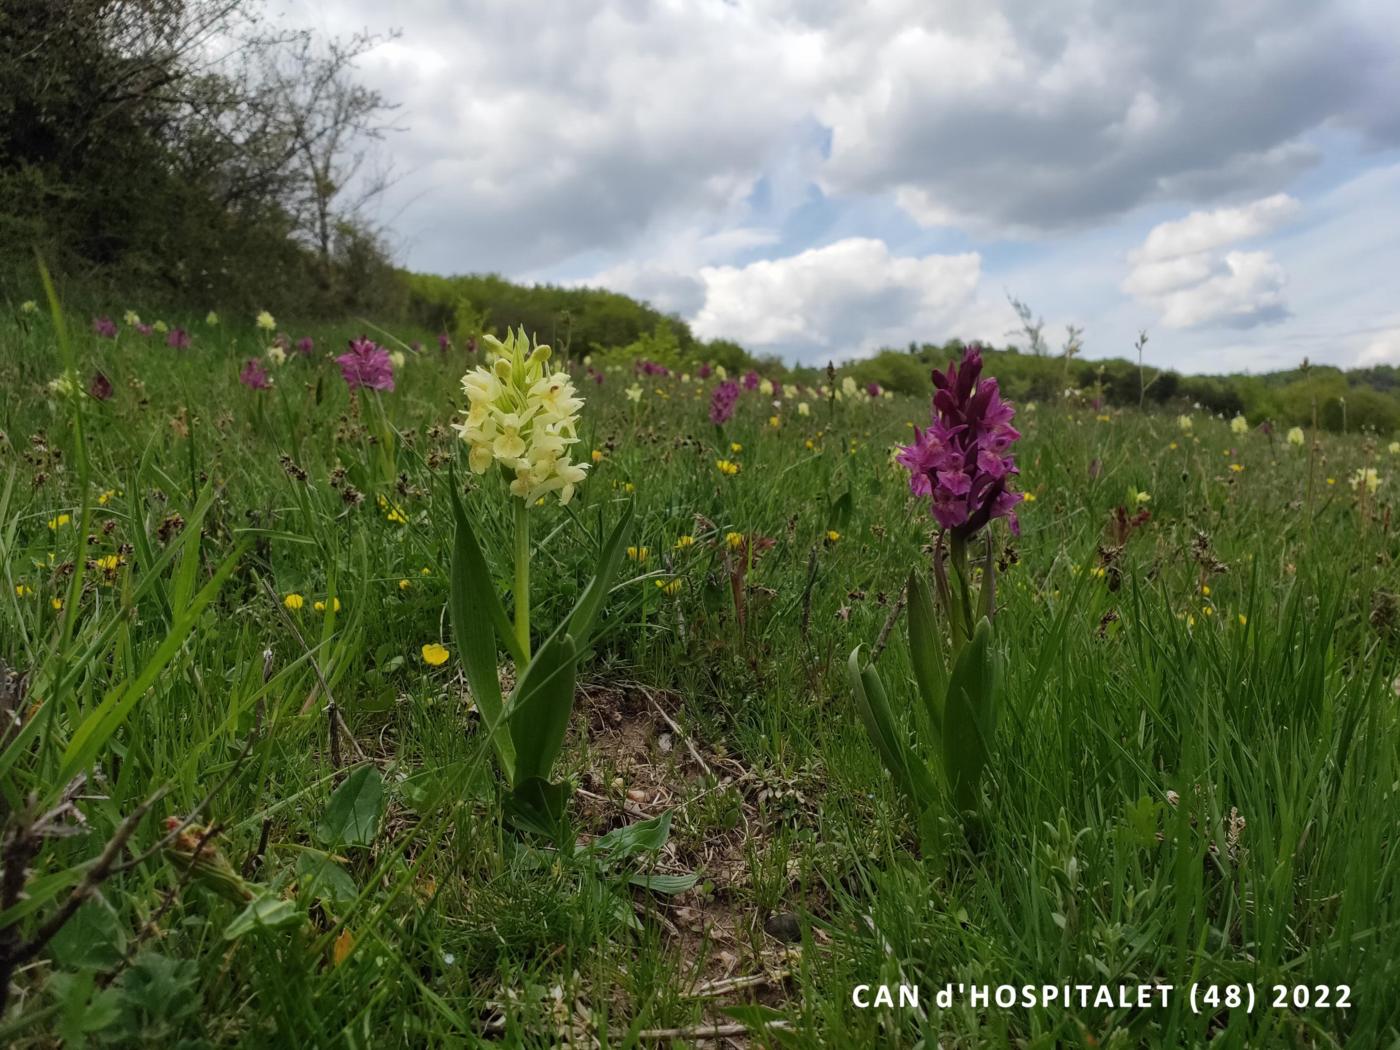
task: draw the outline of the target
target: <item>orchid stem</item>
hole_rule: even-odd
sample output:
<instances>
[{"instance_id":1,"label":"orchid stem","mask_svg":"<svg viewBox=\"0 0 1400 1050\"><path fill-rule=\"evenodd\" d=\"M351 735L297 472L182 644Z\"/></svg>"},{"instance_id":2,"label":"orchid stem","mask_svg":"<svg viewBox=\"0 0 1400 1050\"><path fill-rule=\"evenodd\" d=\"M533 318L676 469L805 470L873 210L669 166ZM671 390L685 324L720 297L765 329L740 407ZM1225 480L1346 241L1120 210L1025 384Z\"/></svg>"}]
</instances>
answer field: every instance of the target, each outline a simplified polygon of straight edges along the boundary
<instances>
[{"instance_id":1,"label":"orchid stem","mask_svg":"<svg viewBox=\"0 0 1400 1050\"><path fill-rule=\"evenodd\" d=\"M515 549L515 599L514 606L516 639L527 663L530 659L529 574L530 542L529 519L529 507L524 500L514 501Z\"/></svg>"}]
</instances>

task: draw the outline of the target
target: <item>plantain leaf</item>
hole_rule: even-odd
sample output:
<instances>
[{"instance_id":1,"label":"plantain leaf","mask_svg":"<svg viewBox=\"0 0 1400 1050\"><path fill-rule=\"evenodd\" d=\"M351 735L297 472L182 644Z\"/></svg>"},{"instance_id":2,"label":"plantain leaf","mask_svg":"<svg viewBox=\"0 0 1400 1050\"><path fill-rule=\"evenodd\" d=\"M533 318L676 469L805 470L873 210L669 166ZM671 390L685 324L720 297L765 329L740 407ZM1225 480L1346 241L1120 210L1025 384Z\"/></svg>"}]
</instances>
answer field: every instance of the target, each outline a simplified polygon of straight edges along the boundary
<instances>
[{"instance_id":1,"label":"plantain leaf","mask_svg":"<svg viewBox=\"0 0 1400 1050\"><path fill-rule=\"evenodd\" d=\"M931 593L927 579L915 569L909 575L907 622L910 654L916 681L935 739L930 743L936 748L941 747L944 716L944 703L947 686L947 673Z\"/></svg>"},{"instance_id":2,"label":"plantain leaf","mask_svg":"<svg viewBox=\"0 0 1400 1050\"><path fill-rule=\"evenodd\" d=\"M640 852L655 852L663 847L669 838L672 816L669 810L657 817L639 821L613 830L595 840L588 849L589 853L596 855L604 862L620 861Z\"/></svg>"},{"instance_id":3,"label":"plantain leaf","mask_svg":"<svg viewBox=\"0 0 1400 1050\"><path fill-rule=\"evenodd\" d=\"M946 698L943 749L945 773L959 813L977 809L979 782L989 759L995 728L996 708L1001 676L1000 656L993 647L993 631L990 621L985 617L979 620L972 636L959 653L951 674Z\"/></svg>"},{"instance_id":4,"label":"plantain leaf","mask_svg":"<svg viewBox=\"0 0 1400 1050\"><path fill-rule=\"evenodd\" d=\"M377 768L372 763L365 763L352 771L333 793L324 816L317 830L317 837L326 846L367 846L372 843L385 806L383 779Z\"/></svg>"},{"instance_id":5,"label":"plantain leaf","mask_svg":"<svg viewBox=\"0 0 1400 1050\"><path fill-rule=\"evenodd\" d=\"M515 753L513 784L532 778L547 780L555 759L561 749L573 705L577 650L570 635L556 631L540 649L526 668L512 695L507 717Z\"/></svg>"}]
</instances>

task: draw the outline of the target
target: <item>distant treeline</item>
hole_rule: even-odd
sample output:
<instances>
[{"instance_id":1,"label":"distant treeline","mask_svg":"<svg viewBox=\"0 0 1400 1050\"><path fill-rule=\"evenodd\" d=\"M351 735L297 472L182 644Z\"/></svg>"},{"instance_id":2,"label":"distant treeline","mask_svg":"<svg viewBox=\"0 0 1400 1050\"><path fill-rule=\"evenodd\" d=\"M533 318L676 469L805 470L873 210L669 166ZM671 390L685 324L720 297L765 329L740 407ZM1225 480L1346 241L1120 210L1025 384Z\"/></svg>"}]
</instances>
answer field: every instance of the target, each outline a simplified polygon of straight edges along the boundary
<instances>
[{"instance_id":1,"label":"distant treeline","mask_svg":"<svg viewBox=\"0 0 1400 1050\"><path fill-rule=\"evenodd\" d=\"M1006 394L1017 401L1055 401L1068 395L1111 407L1160 406L1201 409L1228 416L1243 414L1253 423L1312 424L1333 430L1369 428L1387 434L1400 429L1400 370L1387 366L1348 371L1321 364L1261 375L1192 376L1154 368L1124 359L1092 360L1023 352L1013 346L988 349L989 371L997 375ZM592 355L602 361L650 360L686 372L707 361L734 370L756 369L767 376L815 385L823 381L823 367L789 366L774 357L757 357L732 340L699 340L684 321L624 295L602 289L517 284L496 275L445 277L400 273L407 289L408 319L462 342L518 324L572 357ZM961 341L915 344L852 362L834 361L860 381L912 396L929 392L929 372L962 352Z\"/></svg>"}]
</instances>

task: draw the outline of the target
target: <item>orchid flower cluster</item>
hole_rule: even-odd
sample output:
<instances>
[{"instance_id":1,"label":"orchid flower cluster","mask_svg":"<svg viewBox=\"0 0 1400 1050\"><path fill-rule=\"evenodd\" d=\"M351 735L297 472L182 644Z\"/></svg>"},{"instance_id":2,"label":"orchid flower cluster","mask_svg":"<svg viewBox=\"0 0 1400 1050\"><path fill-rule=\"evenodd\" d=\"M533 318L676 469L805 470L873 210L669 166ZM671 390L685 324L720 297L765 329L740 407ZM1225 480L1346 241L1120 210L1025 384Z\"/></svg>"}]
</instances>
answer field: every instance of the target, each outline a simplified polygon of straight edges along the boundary
<instances>
[{"instance_id":1,"label":"orchid flower cluster","mask_svg":"<svg viewBox=\"0 0 1400 1050\"><path fill-rule=\"evenodd\" d=\"M551 780L553 766L563 744L574 697L576 664L589 652L597 619L620 566L632 513L628 507L606 538L600 534L596 569L572 611L536 648L530 614L531 514L539 498L552 491L567 505L587 473L587 465L569 461L583 404L566 372L550 369L550 347L531 343L522 328L502 341L486 334L487 366L475 368L461 380L469 402L464 420L453 425L469 448L470 469L482 475L496 462L509 478L514 527L514 573L509 589L514 614L510 617L454 481L450 495L456 524L449 609L467 681L486 726L498 765L508 785L507 812L518 828L551 837L562 850L573 848L564 813L570 787ZM515 666L514 688L503 697L497 660L503 647Z\"/></svg>"},{"instance_id":2,"label":"orchid flower cluster","mask_svg":"<svg viewBox=\"0 0 1400 1050\"><path fill-rule=\"evenodd\" d=\"M982 778L991 759L1004 661L995 637L995 562L988 526L1003 517L1013 533L1020 533L1015 508L1023 496L1010 487L1018 472L1011 449L1021 434L1013 427L1014 407L1002 400L996 379L982 377L983 362L979 348L970 347L960 361L932 374L935 389L930 427L916 430L914 444L901 448L896 461L910 471L910 492L927 500L942 534L935 546L933 573L911 570L907 586L909 655L923 714L906 727L895 718L879 673L857 647L850 657L850 676L859 712L877 752L914 813L925 848L937 852L941 838L940 809L947 809L973 828L983 808ZM976 569L969 565L969 547L981 535L986 549Z\"/></svg>"},{"instance_id":3,"label":"orchid flower cluster","mask_svg":"<svg viewBox=\"0 0 1400 1050\"><path fill-rule=\"evenodd\" d=\"M571 461L568 450L578 442L577 425L582 403L567 372L550 368L551 348L532 344L522 328L502 341L491 335L484 335L488 364L469 371L461 381L469 403L463 421L453 425L470 448L469 461L472 471L483 475L495 461L511 476L510 493L530 505L547 493L557 493L561 504L569 504L590 465Z\"/></svg>"}]
</instances>

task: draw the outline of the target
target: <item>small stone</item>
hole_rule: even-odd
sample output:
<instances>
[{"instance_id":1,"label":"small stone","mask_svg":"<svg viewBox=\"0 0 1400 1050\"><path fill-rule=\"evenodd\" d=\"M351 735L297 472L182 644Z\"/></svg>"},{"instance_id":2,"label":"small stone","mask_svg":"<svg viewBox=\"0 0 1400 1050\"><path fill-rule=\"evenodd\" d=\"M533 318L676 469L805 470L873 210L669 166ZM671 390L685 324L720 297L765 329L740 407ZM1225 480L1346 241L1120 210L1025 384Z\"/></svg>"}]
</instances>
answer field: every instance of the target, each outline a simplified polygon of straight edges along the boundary
<instances>
[{"instance_id":1,"label":"small stone","mask_svg":"<svg viewBox=\"0 0 1400 1050\"><path fill-rule=\"evenodd\" d=\"M772 914L764 923L765 932L777 939L786 943L796 943L801 941L802 937L801 927L796 915L790 912Z\"/></svg>"}]
</instances>

